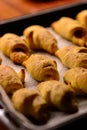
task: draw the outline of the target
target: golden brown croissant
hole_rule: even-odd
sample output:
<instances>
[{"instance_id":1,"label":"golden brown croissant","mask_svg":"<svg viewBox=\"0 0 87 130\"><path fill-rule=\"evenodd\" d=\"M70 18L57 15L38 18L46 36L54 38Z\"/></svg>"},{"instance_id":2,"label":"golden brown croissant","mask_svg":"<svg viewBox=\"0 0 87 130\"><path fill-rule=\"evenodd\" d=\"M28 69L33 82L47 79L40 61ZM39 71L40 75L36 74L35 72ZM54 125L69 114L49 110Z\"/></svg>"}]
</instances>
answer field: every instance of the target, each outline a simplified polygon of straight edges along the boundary
<instances>
[{"instance_id":1,"label":"golden brown croissant","mask_svg":"<svg viewBox=\"0 0 87 130\"><path fill-rule=\"evenodd\" d=\"M34 79L38 81L43 81L53 79L59 80L59 73L57 69L57 65L56 61L52 59L47 56L40 54L32 54L27 60L23 62L23 64L26 68L27 70Z\"/></svg>"},{"instance_id":2,"label":"golden brown croissant","mask_svg":"<svg viewBox=\"0 0 87 130\"><path fill-rule=\"evenodd\" d=\"M69 40L73 43L80 46L87 46L85 44L87 40L87 35L86 37L87 33L86 30L84 28L78 21L68 17L61 17L60 19L56 21L51 24L52 29L57 33L68 40Z\"/></svg>"},{"instance_id":3,"label":"golden brown croissant","mask_svg":"<svg viewBox=\"0 0 87 130\"><path fill-rule=\"evenodd\" d=\"M87 48L85 47L71 46L65 46L65 47L57 51L55 54L62 62L67 68L82 67L83 67L87 68Z\"/></svg>"},{"instance_id":4,"label":"golden brown croissant","mask_svg":"<svg viewBox=\"0 0 87 130\"><path fill-rule=\"evenodd\" d=\"M78 109L78 104L77 99L76 99L74 94L70 87L63 83L59 81L53 80L49 80L51 81L46 81L42 82L37 85L37 88L40 92L42 96L47 102L50 106L54 106L58 109L62 111L70 113L72 112L76 112Z\"/></svg>"},{"instance_id":5,"label":"golden brown croissant","mask_svg":"<svg viewBox=\"0 0 87 130\"><path fill-rule=\"evenodd\" d=\"M84 27L87 31L87 9L83 10L77 13L76 18L82 25L83 27L84 25Z\"/></svg>"},{"instance_id":6,"label":"golden brown croissant","mask_svg":"<svg viewBox=\"0 0 87 130\"><path fill-rule=\"evenodd\" d=\"M10 57L11 60L15 63L20 64L25 60L27 59L30 54L29 49L29 48L26 43L25 41L24 43L24 40L20 38L20 37L15 34L11 33L7 33L3 35L0 40L0 49L3 53L5 55L9 57Z\"/></svg>"},{"instance_id":7,"label":"golden brown croissant","mask_svg":"<svg viewBox=\"0 0 87 130\"><path fill-rule=\"evenodd\" d=\"M54 54L57 49L58 51L57 41L53 35L54 34L50 34L52 33L48 31L45 27L38 25L34 25L27 27L24 31L23 33L26 38L27 42L29 45L31 49L36 50L40 50L41 49L46 51L52 54Z\"/></svg>"},{"instance_id":8,"label":"golden brown croissant","mask_svg":"<svg viewBox=\"0 0 87 130\"><path fill-rule=\"evenodd\" d=\"M30 116L37 120L42 120L44 121L48 119L49 115L47 108L47 104L46 102L41 96L37 90L27 88L23 88L19 90L18 90L13 94L12 99L13 104L15 109L20 112L24 114L26 116Z\"/></svg>"},{"instance_id":9,"label":"golden brown croissant","mask_svg":"<svg viewBox=\"0 0 87 130\"><path fill-rule=\"evenodd\" d=\"M0 84L6 92L8 94L12 94L17 90L24 87L23 86L23 85L21 80L15 70L11 67L7 65L0 65ZM19 76L23 79L22 77L24 73L24 70L22 76Z\"/></svg>"},{"instance_id":10,"label":"golden brown croissant","mask_svg":"<svg viewBox=\"0 0 87 130\"><path fill-rule=\"evenodd\" d=\"M70 69L66 71L63 77L65 82L70 86L71 86L71 87L77 96L78 95L84 95L82 94L87 95L87 69L85 68L80 67L76 67L71 69Z\"/></svg>"}]
</instances>

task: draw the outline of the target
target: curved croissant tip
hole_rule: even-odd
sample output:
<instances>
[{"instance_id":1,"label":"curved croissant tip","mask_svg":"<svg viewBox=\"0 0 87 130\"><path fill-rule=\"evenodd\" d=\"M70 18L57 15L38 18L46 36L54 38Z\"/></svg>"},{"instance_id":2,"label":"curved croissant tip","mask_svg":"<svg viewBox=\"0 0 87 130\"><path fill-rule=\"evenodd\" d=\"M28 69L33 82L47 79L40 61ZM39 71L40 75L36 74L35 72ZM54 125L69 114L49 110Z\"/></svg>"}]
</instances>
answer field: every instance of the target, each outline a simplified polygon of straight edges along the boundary
<instances>
[{"instance_id":1,"label":"curved croissant tip","mask_svg":"<svg viewBox=\"0 0 87 130\"><path fill-rule=\"evenodd\" d=\"M18 73L18 75L21 81L24 82L25 78L25 69L22 68Z\"/></svg>"},{"instance_id":2,"label":"curved croissant tip","mask_svg":"<svg viewBox=\"0 0 87 130\"><path fill-rule=\"evenodd\" d=\"M59 48L55 53L54 55L58 57L58 54Z\"/></svg>"}]
</instances>

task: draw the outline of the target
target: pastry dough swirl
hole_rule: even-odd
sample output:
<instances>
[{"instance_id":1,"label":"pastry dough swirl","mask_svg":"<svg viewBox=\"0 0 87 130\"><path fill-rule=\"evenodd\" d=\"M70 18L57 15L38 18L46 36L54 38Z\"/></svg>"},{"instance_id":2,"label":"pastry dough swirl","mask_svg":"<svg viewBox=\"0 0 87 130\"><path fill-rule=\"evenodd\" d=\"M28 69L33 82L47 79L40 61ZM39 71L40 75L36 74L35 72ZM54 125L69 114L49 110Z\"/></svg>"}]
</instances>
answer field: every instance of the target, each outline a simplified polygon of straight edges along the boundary
<instances>
[{"instance_id":1,"label":"pastry dough swirl","mask_svg":"<svg viewBox=\"0 0 87 130\"><path fill-rule=\"evenodd\" d=\"M78 109L78 103L76 97L75 99L75 94L73 92L70 87L63 83L59 81L53 80L49 80L51 81L46 81L42 82L37 85L37 88L40 92L42 96L47 102L49 105L49 106L53 106L62 111L70 113L76 112Z\"/></svg>"},{"instance_id":2,"label":"pastry dough swirl","mask_svg":"<svg viewBox=\"0 0 87 130\"><path fill-rule=\"evenodd\" d=\"M24 30L24 32L23 33L27 41L27 42L31 49L36 50L45 50L47 52L51 54L52 54L56 53L54 52L58 50L57 41L53 34L44 27L39 25L33 25L28 27Z\"/></svg>"},{"instance_id":3,"label":"pastry dough swirl","mask_svg":"<svg viewBox=\"0 0 87 130\"><path fill-rule=\"evenodd\" d=\"M23 62L23 64L26 68L27 70L34 79L41 82L42 81L48 80L52 79L59 80L59 73L57 69L57 65L56 61L52 59L47 56L40 54L32 54L27 60Z\"/></svg>"},{"instance_id":4,"label":"pastry dough swirl","mask_svg":"<svg viewBox=\"0 0 87 130\"><path fill-rule=\"evenodd\" d=\"M8 57L15 63L20 64L25 60L27 59L30 54L29 49L29 48L26 43L27 42L23 42L25 41L17 35L12 33L7 33L3 35L0 40L0 49L3 53L4 55Z\"/></svg>"},{"instance_id":5,"label":"pastry dough swirl","mask_svg":"<svg viewBox=\"0 0 87 130\"><path fill-rule=\"evenodd\" d=\"M77 13L76 17L76 21L77 19L81 25L82 23L82 25L87 31L87 9L86 9L84 10L83 10Z\"/></svg>"},{"instance_id":6,"label":"pastry dough swirl","mask_svg":"<svg viewBox=\"0 0 87 130\"><path fill-rule=\"evenodd\" d=\"M71 87L77 96L78 95L87 95L87 69L85 68L80 67L77 67L70 69L66 71L63 77L64 81L70 86L71 86Z\"/></svg>"},{"instance_id":7,"label":"pastry dough swirl","mask_svg":"<svg viewBox=\"0 0 87 130\"><path fill-rule=\"evenodd\" d=\"M47 121L47 120L49 117L49 113L47 109L47 104L46 102L41 96L37 90L27 88L23 88L19 90L18 90L13 94L12 99L13 104L15 109L20 112L24 114L24 115L28 117L30 116L34 118L32 119L35 119L39 121Z\"/></svg>"},{"instance_id":8,"label":"pastry dough swirl","mask_svg":"<svg viewBox=\"0 0 87 130\"><path fill-rule=\"evenodd\" d=\"M82 46L86 46L87 36L87 32L84 28L78 21L73 19L69 17L61 17L60 19L56 21L51 24L51 28L57 33L66 39L77 45Z\"/></svg>"},{"instance_id":9,"label":"pastry dough swirl","mask_svg":"<svg viewBox=\"0 0 87 130\"><path fill-rule=\"evenodd\" d=\"M57 51L55 54L62 62L67 68L82 67L87 68L87 48L85 47L71 46L65 46L65 47Z\"/></svg>"},{"instance_id":10,"label":"pastry dough swirl","mask_svg":"<svg viewBox=\"0 0 87 130\"><path fill-rule=\"evenodd\" d=\"M11 67L7 65L0 65L0 84L3 88L7 94L12 94L17 90L24 87L22 82L21 79L22 77L18 75L16 71ZM24 75L24 70L23 73Z\"/></svg>"}]
</instances>

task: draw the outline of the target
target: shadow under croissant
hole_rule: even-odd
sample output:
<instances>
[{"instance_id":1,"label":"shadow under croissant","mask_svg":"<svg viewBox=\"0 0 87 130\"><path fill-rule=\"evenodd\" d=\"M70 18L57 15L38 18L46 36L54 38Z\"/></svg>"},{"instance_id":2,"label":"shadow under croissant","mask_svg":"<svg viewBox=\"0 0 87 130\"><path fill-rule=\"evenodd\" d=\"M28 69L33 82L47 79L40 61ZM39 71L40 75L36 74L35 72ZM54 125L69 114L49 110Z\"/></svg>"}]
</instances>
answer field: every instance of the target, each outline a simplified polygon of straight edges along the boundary
<instances>
[{"instance_id":1,"label":"shadow under croissant","mask_svg":"<svg viewBox=\"0 0 87 130\"><path fill-rule=\"evenodd\" d=\"M28 120L30 120L33 124L38 125L43 125L47 123L47 122L50 118L50 112L46 110L45 112L45 116L42 118L38 120L39 119L36 119L30 115L26 116Z\"/></svg>"},{"instance_id":2,"label":"shadow under croissant","mask_svg":"<svg viewBox=\"0 0 87 130\"><path fill-rule=\"evenodd\" d=\"M73 114L79 111L79 109L76 102L76 106L73 107L73 109L70 109L70 106L68 110L67 108L69 104L67 102L65 105L65 109L64 107L64 103L63 106L64 109L61 109L61 110L58 108L54 106L53 105L48 107L48 111L49 109L50 113L55 112L59 113L57 112L59 112L69 115ZM77 96L76 99L77 103L78 102L77 100ZM65 100L66 100L66 99L65 98ZM67 107L66 108L66 106L67 106Z\"/></svg>"},{"instance_id":3,"label":"shadow under croissant","mask_svg":"<svg viewBox=\"0 0 87 130\"><path fill-rule=\"evenodd\" d=\"M44 106L46 107L42 106L44 107L39 111L39 115L40 116L36 117L30 114L25 115L24 113L24 115L26 118L34 124L37 125L42 125L46 124L49 120L51 116L50 110L49 110L48 106ZM22 114L23 114L23 113L22 112Z\"/></svg>"},{"instance_id":4,"label":"shadow under croissant","mask_svg":"<svg viewBox=\"0 0 87 130\"><path fill-rule=\"evenodd\" d=\"M74 101L76 101L76 105L74 105L73 109L70 109L69 102L68 103L64 100L67 100L67 98L70 98L70 95L68 93L66 97L66 98L65 97L62 101L64 102L62 102L64 110L61 110L56 107L53 105L48 105L46 109L45 111L44 109L45 113L43 112L45 114L44 118L42 118L38 120L34 118L30 115L26 116L30 121L36 125L42 125L46 123L47 123L47 121L51 118L49 117L53 115L50 115L50 113L54 113L54 112L58 114L58 112L61 112L65 114L70 115L75 113L78 112L78 108L77 103L78 103L77 98L78 97L74 98ZM71 98L72 98L72 94L71 93ZM69 106L69 109L66 108ZM70 99L70 100L71 100L72 99ZM66 103L67 104L65 104L65 103ZM65 109L64 107L65 106ZM41 111L41 113L42 113L42 112Z\"/></svg>"}]
</instances>

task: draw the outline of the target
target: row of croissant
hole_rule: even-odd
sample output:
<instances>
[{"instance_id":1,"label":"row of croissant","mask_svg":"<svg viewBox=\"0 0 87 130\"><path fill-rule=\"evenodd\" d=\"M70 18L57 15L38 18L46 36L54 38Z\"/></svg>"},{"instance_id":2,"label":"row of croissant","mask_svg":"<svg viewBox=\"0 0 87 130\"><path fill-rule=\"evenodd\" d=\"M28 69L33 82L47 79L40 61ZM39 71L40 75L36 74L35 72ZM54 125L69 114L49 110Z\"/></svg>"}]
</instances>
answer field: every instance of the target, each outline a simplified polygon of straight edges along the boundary
<instances>
[{"instance_id":1,"label":"row of croissant","mask_svg":"<svg viewBox=\"0 0 87 130\"><path fill-rule=\"evenodd\" d=\"M54 35L45 28L39 25L33 25L26 28L23 33L24 37L22 38L15 34L11 33L7 33L3 35L0 39L0 49L3 54L8 57L16 64L18 64L24 66L32 77L39 83L33 91L33 89L25 88L24 86L25 72L23 68L18 74L11 66L1 64L0 67L0 83L8 95L11 94L11 99L13 103L15 109L20 112L27 116L30 116L37 120L47 120L49 116L48 107L49 109L51 105L52 106L58 109L58 110L70 113L79 111L78 110L78 102L76 98L76 95L83 95L87 94L87 50L86 46L87 42L86 35L87 37L87 25L85 21L86 21L84 17L87 17L87 10L84 10L77 15L78 20L81 20L82 23L67 17L63 17L57 21L52 23L51 26L53 30L68 40L73 41L71 42L80 46L67 46L61 49L58 49L58 42L54 36ZM60 82L60 76L57 68L57 64L55 60L45 55L37 53L37 52L43 50L52 55L54 55L58 57L61 61L69 70L65 73L63 78L64 78L65 83ZM1 57L0 61L4 60Z\"/></svg>"}]
</instances>

